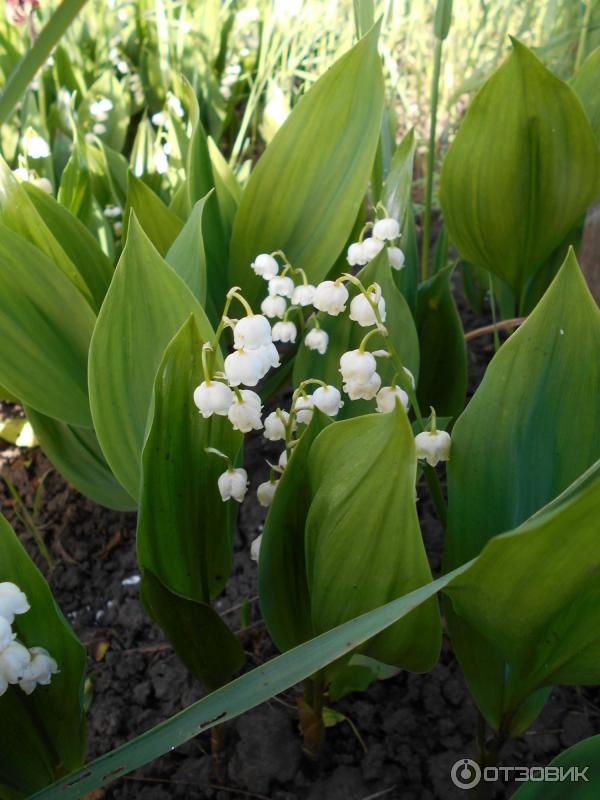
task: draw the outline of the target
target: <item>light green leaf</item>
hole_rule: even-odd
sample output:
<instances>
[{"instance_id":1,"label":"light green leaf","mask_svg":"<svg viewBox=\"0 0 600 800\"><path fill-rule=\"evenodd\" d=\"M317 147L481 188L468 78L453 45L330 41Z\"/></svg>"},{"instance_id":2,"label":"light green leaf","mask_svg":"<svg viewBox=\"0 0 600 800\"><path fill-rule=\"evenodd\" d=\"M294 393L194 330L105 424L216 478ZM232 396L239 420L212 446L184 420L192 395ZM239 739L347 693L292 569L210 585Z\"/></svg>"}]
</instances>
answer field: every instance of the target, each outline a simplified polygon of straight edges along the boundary
<instances>
[{"instance_id":1,"label":"light green leaf","mask_svg":"<svg viewBox=\"0 0 600 800\"><path fill-rule=\"evenodd\" d=\"M443 164L441 179L440 199L451 239L462 258L491 270L507 282L518 298L527 279L538 269L574 226L600 190L600 153L589 122L578 98L572 89L555 76L523 45L513 40L513 52L475 97Z\"/></svg>"},{"instance_id":2,"label":"light green leaf","mask_svg":"<svg viewBox=\"0 0 600 800\"><path fill-rule=\"evenodd\" d=\"M86 655L83 646L79 643L55 602L44 578L27 554L7 521L0 514L0 582L9 581L16 583L27 596L31 609L15 618L13 629L19 640L27 647L39 646L45 648L57 662L59 669L49 686L38 686L29 697L18 687L11 686L0 698L0 791L4 797L3 785L20 795L27 796L80 766L85 756L86 738L83 704L83 685Z\"/></svg>"},{"instance_id":3,"label":"light green leaf","mask_svg":"<svg viewBox=\"0 0 600 800\"><path fill-rule=\"evenodd\" d=\"M89 372L90 403L97 436L108 463L116 476L131 496L137 499L139 491L141 456L155 376L166 346L190 314L194 314L203 338L211 338L212 330L201 307L181 278L162 260L132 213L127 242L97 321L91 342Z\"/></svg>"},{"instance_id":4,"label":"light green leaf","mask_svg":"<svg viewBox=\"0 0 600 800\"><path fill-rule=\"evenodd\" d=\"M250 264L259 253L282 249L292 263L305 269L311 282L318 282L327 275L345 244L353 226L369 180L378 142L383 104L383 86L377 45L379 29L377 25L329 69L298 103L257 164L244 191L233 228L230 258L230 283L241 286L251 303L255 303L264 289L264 282L250 270Z\"/></svg>"},{"instance_id":5,"label":"light green leaf","mask_svg":"<svg viewBox=\"0 0 600 800\"><path fill-rule=\"evenodd\" d=\"M196 203L183 228L166 253L165 260L185 282L203 307L205 305L207 293L207 275L206 260L202 230L202 221L205 204L209 196L207 196Z\"/></svg>"},{"instance_id":6,"label":"light green leaf","mask_svg":"<svg viewBox=\"0 0 600 800\"><path fill-rule=\"evenodd\" d=\"M588 116L589 120L598 142L600 143L600 93L597 88L600 83L600 46L590 53L590 54L573 79L571 85L573 89L580 99Z\"/></svg>"},{"instance_id":7,"label":"light green leaf","mask_svg":"<svg viewBox=\"0 0 600 800\"><path fill-rule=\"evenodd\" d=\"M95 320L93 311L65 274L38 249L7 228L0 225L0 362L0 379L13 395L44 414L83 427L92 427L87 390L87 361L89 344Z\"/></svg>"},{"instance_id":8,"label":"light green leaf","mask_svg":"<svg viewBox=\"0 0 600 800\"><path fill-rule=\"evenodd\" d=\"M165 350L154 383L152 417L142 456L143 472L137 535L138 559L143 570L149 570L170 591L190 599L207 602L222 591L231 570L232 544L236 514L236 504L222 501L216 481L228 464L222 459L205 451L208 446L228 455L232 463L236 463L242 446L242 434L233 430L227 417L202 418L193 401L193 390L203 380L202 346L206 340L201 337L192 315L178 331ZM216 351L215 369L223 369L220 353Z\"/></svg>"},{"instance_id":9,"label":"light green leaf","mask_svg":"<svg viewBox=\"0 0 600 800\"><path fill-rule=\"evenodd\" d=\"M133 211L145 233L161 255L165 255L183 228L183 222L173 212L169 210L158 196L145 183L130 172L128 182L127 204L124 217L128 225L131 218L131 211Z\"/></svg>"},{"instance_id":10,"label":"light green leaf","mask_svg":"<svg viewBox=\"0 0 600 800\"><path fill-rule=\"evenodd\" d=\"M565 800L567 788L569 800L596 800L600 792L600 736L598 735L583 740L563 752L551 761L548 766L552 771L547 774L549 780L539 781L529 781L518 789L513 796L513 800ZM558 782L555 776L560 773L561 769L566 773L573 768L579 768L579 780L572 778ZM580 775L585 774L585 781Z\"/></svg>"},{"instance_id":11,"label":"light green leaf","mask_svg":"<svg viewBox=\"0 0 600 800\"><path fill-rule=\"evenodd\" d=\"M68 424L41 414L26 406L25 411L46 456L65 478L70 483L81 493L103 506L120 511L136 510L136 503L125 491L112 473L108 466L93 430L74 426Z\"/></svg>"},{"instance_id":12,"label":"light green leaf","mask_svg":"<svg viewBox=\"0 0 600 800\"><path fill-rule=\"evenodd\" d=\"M312 498L305 531L307 577L314 631L323 632L428 582L432 578L423 544L416 510L415 485L417 464L413 434L404 411L399 406L393 413L369 415L331 425L319 434L311 450L308 468ZM430 669L439 655L441 632L438 609L435 601L423 605L417 612L364 646L360 651L384 663L420 672Z\"/></svg>"},{"instance_id":13,"label":"light green leaf","mask_svg":"<svg viewBox=\"0 0 600 800\"><path fill-rule=\"evenodd\" d=\"M417 394L421 408L426 409L433 406L439 415L456 418L463 410L466 396L467 382L467 358L462 323L452 293L450 282L452 271L449 267L442 270L420 286L418 291L416 320L421 356L421 365Z\"/></svg>"}]
</instances>

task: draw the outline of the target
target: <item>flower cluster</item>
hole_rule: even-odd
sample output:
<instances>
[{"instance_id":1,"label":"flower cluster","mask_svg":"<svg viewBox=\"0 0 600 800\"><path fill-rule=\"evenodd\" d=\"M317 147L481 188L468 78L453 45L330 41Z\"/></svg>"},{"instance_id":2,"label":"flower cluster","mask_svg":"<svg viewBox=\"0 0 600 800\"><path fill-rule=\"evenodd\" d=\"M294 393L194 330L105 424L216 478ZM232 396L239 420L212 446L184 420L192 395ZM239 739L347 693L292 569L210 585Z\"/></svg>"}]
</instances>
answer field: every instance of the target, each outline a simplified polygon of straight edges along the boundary
<instances>
[{"instance_id":1,"label":"flower cluster","mask_svg":"<svg viewBox=\"0 0 600 800\"><path fill-rule=\"evenodd\" d=\"M44 648L38 647L27 648L18 641L12 627L15 616L26 613L30 608L26 595L12 582L0 582L0 696L6 692L10 684L18 684L26 694L31 694L38 685L47 685L51 682L52 676L58 672L57 663Z\"/></svg>"},{"instance_id":2,"label":"flower cluster","mask_svg":"<svg viewBox=\"0 0 600 800\"><path fill-rule=\"evenodd\" d=\"M228 292L225 308L213 342L204 345L202 356L204 379L194 392L194 402L204 419L215 415L226 416L235 430L245 433L263 429L266 440L284 445L277 464L270 464L270 477L257 488L258 502L265 507L271 506L279 481L304 426L309 425L315 408L332 417L336 416L344 404L339 388L314 378L306 379L295 389L289 409L277 408L263 419L261 397L253 390L272 368L281 366L276 343L295 343L301 333L306 347L322 355L328 352L329 334L320 327L318 313L336 317L345 312L349 303L348 317L359 327L367 329L359 347L342 354L339 364L343 391L350 400L375 401L374 412L391 413L399 403L407 412L412 402L417 412L414 375L402 364L385 327L387 309L381 286L375 282L365 288L357 276L347 273L334 280L325 280L316 285L310 284L303 269L292 267L283 251L258 254L251 265L252 270L267 283L267 295L261 303L261 314L255 314L237 286ZM401 235L397 220L386 217L372 224L372 236L351 245L347 251L350 266L366 264L387 245L390 264L399 270L404 264L403 252L392 244ZM211 452L228 460L228 468L217 480L222 500L244 501L248 485L248 474L243 468L234 466L225 454L210 448ZM434 465L449 457L449 435L435 430L435 415L431 430L419 434L416 441L417 455ZM213 357L225 328L232 328L234 349L225 359L223 373L215 370ZM395 373L389 385L383 385L378 369L378 359L391 360ZM239 320L228 317L232 301L238 301L246 313ZM366 347L374 336L384 343L384 348L372 351ZM260 540L252 545L252 557L258 559ZM348 284L358 289L351 301Z\"/></svg>"}]
</instances>

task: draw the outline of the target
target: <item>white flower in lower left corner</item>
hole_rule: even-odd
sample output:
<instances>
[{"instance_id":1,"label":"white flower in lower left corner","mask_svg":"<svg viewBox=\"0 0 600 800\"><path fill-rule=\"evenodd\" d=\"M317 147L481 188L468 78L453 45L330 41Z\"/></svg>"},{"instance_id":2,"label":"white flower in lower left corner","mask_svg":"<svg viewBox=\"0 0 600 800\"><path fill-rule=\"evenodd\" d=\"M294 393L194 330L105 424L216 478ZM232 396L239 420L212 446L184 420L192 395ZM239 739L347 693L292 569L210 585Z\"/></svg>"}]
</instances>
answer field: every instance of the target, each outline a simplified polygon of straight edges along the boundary
<instances>
[{"instance_id":1,"label":"white flower in lower left corner","mask_svg":"<svg viewBox=\"0 0 600 800\"><path fill-rule=\"evenodd\" d=\"M22 677L19 681L19 685L24 692L28 695L32 693L37 685L49 685L53 675L58 672L58 666L56 662L44 648L38 647L32 647L30 650L31 659L24 671Z\"/></svg>"},{"instance_id":2,"label":"white flower in lower left corner","mask_svg":"<svg viewBox=\"0 0 600 800\"><path fill-rule=\"evenodd\" d=\"M246 470L242 468L230 468L218 477L218 486L223 502L233 499L239 503L243 502L245 496L247 491L248 482L248 478Z\"/></svg>"}]
</instances>

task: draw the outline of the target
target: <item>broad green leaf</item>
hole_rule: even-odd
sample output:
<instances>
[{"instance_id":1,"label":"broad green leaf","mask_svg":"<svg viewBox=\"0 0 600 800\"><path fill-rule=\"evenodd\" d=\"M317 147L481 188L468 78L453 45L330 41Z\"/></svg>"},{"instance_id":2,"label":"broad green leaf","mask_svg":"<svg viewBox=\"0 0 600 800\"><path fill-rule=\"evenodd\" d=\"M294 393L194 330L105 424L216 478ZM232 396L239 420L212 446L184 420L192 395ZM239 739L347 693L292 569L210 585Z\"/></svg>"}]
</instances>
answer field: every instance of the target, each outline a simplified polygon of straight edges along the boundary
<instances>
[{"instance_id":1,"label":"broad green leaf","mask_svg":"<svg viewBox=\"0 0 600 800\"><path fill-rule=\"evenodd\" d=\"M166 207L162 201L145 183L130 172L129 177L127 203L124 218L129 225L131 211L135 212L136 217L147 236L162 256L166 254L183 228L183 223L175 214Z\"/></svg>"},{"instance_id":2,"label":"broad green leaf","mask_svg":"<svg viewBox=\"0 0 600 800\"><path fill-rule=\"evenodd\" d=\"M597 141L600 143L600 93L597 88L600 82L600 46L590 54L573 79L571 85L573 89L580 99L588 116L592 128L596 136Z\"/></svg>"},{"instance_id":3,"label":"broad green leaf","mask_svg":"<svg viewBox=\"0 0 600 800\"><path fill-rule=\"evenodd\" d=\"M347 660L343 659L336 663L341 664L341 669L335 673L328 690L329 701L336 702L352 692L364 692L374 681L388 679L396 676L401 671L397 668L384 664L366 656L357 653L350 656Z\"/></svg>"},{"instance_id":4,"label":"broad green leaf","mask_svg":"<svg viewBox=\"0 0 600 800\"><path fill-rule=\"evenodd\" d=\"M313 443L318 434L332 421L319 411L315 411L311 422L294 449L279 483L265 522L260 548L259 571L259 593L261 610L266 622L269 633L279 650L284 652L314 636L306 573L305 550L305 527L311 496L308 473L308 461Z\"/></svg>"},{"instance_id":5,"label":"broad green leaf","mask_svg":"<svg viewBox=\"0 0 600 800\"><path fill-rule=\"evenodd\" d=\"M471 689L484 715L493 727L518 735L538 712L523 714L522 705L532 693L556 684L597 684L600 680L600 544L597 533L597 523L600 513L600 471L595 468L593 476L580 483L561 503L538 515L514 531L500 535L488 542L467 576L458 577L446 590L449 625L454 647Z\"/></svg>"},{"instance_id":6,"label":"broad green leaf","mask_svg":"<svg viewBox=\"0 0 600 800\"><path fill-rule=\"evenodd\" d=\"M23 187L52 234L76 267L88 286L92 296L95 310L99 310L112 279L113 269L111 262L103 252L95 239L83 223L69 212L51 196L29 183Z\"/></svg>"},{"instance_id":7,"label":"broad green leaf","mask_svg":"<svg viewBox=\"0 0 600 800\"><path fill-rule=\"evenodd\" d=\"M321 432L311 449L308 470L312 497L305 532L307 577L313 625L316 632L323 632L431 581L431 575L421 536L416 508L415 485L417 464L413 434L404 411L399 406L393 413L369 415L331 425ZM441 641L441 629L437 604L433 601L422 606L417 612L368 643L361 651L379 661L419 672L429 670L438 658Z\"/></svg>"},{"instance_id":8,"label":"broad green leaf","mask_svg":"<svg viewBox=\"0 0 600 800\"><path fill-rule=\"evenodd\" d=\"M185 282L202 306L206 304L207 288L207 270L202 227L203 211L209 195L196 203L184 226L170 247L165 256L166 261Z\"/></svg>"},{"instance_id":9,"label":"broad green leaf","mask_svg":"<svg viewBox=\"0 0 600 800\"><path fill-rule=\"evenodd\" d=\"M465 565L456 571L341 626L299 646L242 676L133 740L103 756L64 779L33 796L32 800L76 800L170 751L198 734L237 716L295 685L356 648L428 601L457 575L469 568Z\"/></svg>"},{"instance_id":10,"label":"broad green leaf","mask_svg":"<svg viewBox=\"0 0 600 800\"><path fill-rule=\"evenodd\" d=\"M531 780L519 788L513 796L513 800L565 800L567 790L569 800L596 800L600 792L600 734L581 741L564 751L550 762L548 766L547 780ZM571 777L559 781L556 776L569 774L569 770L578 770L570 773Z\"/></svg>"},{"instance_id":11,"label":"broad green leaf","mask_svg":"<svg viewBox=\"0 0 600 800\"><path fill-rule=\"evenodd\" d=\"M225 685L244 664L245 656L241 643L209 603L178 595L166 588L150 571L144 570L141 588L141 599L147 612L164 630L180 659L195 677L200 680L209 692Z\"/></svg>"},{"instance_id":12,"label":"broad green leaf","mask_svg":"<svg viewBox=\"0 0 600 800\"><path fill-rule=\"evenodd\" d=\"M201 335L206 339L212 338L212 330L200 305L182 280L157 253L132 212L127 242L97 321L90 346L89 384L92 415L99 442L109 465L130 496L137 500L139 490L141 455L155 376L166 346L192 312L195 316Z\"/></svg>"},{"instance_id":13,"label":"broad green leaf","mask_svg":"<svg viewBox=\"0 0 600 800\"><path fill-rule=\"evenodd\" d=\"M321 312L318 316L320 327L327 332L330 338L326 354L321 354L301 344L294 365L293 382L295 387L303 380L310 378L320 379L341 389L342 379L339 371L340 359L344 352L358 348L364 336L371 329L362 327L348 318L348 311L351 300L359 291L352 284L347 284L350 296L346 311L335 317ZM393 344L404 366L410 370L417 380L419 369L419 348L417 334L412 316L406 301L395 284L385 250L357 274L365 288L376 281L381 287L383 296L386 302L386 326ZM375 407L374 401L351 401L347 398L338 418L345 418L371 412ZM389 385L395 373L394 367L390 360L380 359L378 363L378 372L382 379L382 386ZM367 348L371 351L383 348L383 339L377 335L369 341Z\"/></svg>"},{"instance_id":14,"label":"broad green leaf","mask_svg":"<svg viewBox=\"0 0 600 800\"><path fill-rule=\"evenodd\" d=\"M417 394L421 408L426 409L433 406L439 415L456 418L462 411L464 407L467 385L467 359L463 328L452 293L450 282L452 272L451 268L445 268L421 285L418 289L416 322L419 339L421 362Z\"/></svg>"},{"instance_id":15,"label":"broad green leaf","mask_svg":"<svg viewBox=\"0 0 600 800\"><path fill-rule=\"evenodd\" d=\"M106 70L93 84L84 98L78 110L78 116L80 124L86 131L91 132L114 150L120 152L124 146L129 123L130 109L129 94L111 70ZM99 102L108 101L112 106L105 111L95 109L95 105Z\"/></svg>"},{"instance_id":16,"label":"broad green leaf","mask_svg":"<svg viewBox=\"0 0 600 800\"><path fill-rule=\"evenodd\" d=\"M585 283L572 251L542 300L527 320L501 348L490 364L480 386L454 427L451 457L448 467L448 528L445 559L450 569L478 554L490 537L516 527L561 492L600 457L600 429L596 422L598 393L600 389L600 312Z\"/></svg>"},{"instance_id":17,"label":"broad green leaf","mask_svg":"<svg viewBox=\"0 0 600 800\"><path fill-rule=\"evenodd\" d=\"M77 490L97 503L106 507L121 511L135 510L137 504L125 491L116 479L108 466L93 430L70 425L39 413L26 406L26 414L47 457L58 470Z\"/></svg>"},{"instance_id":18,"label":"broad green leaf","mask_svg":"<svg viewBox=\"0 0 600 800\"><path fill-rule=\"evenodd\" d=\"M27 193L14 176L4 160L0 156L0 222L39 249L59 268L93 307L93 301L92 296L82 276L44 222Z\"/></svg>"},{"instance_id":19,"label":"broad green leaf","mask_svg":"<svg viewBox=\"0 0 600 800\"><path fill-rule=\"evenodd\" d=\"M53 677L50 686L38 686L29 697L18 687L11 686L0 699L0 793L4 797L3 786L7 787L19 796L27 796L80 766L85 756L86 738L83 704L83 685L86 655L83 646L79 643L55 602L44 578L27 554L7 521L0 514L0 582L10 581L15 583L26 593L31 609L15 618L13 630L26 647L40 646L45 648L57 662L60 671Z\"/></svg>"},{"instance_id":20,"label":"broad green leaf","mask_svg":"<svg viewBox=\"0 0 600 800\"><path fill-rule=\"evenodd\" d=\"M218 478L227 466L224 460L205 451L210 446L227 455L236 464L242 444L242 435L234 430L226 417L214 416L205 420L199 413L193 401L193 390L203 380L202 346L206 340L201 337L195 320L192 315L178 331L166 349L157 372L154 384L152 416L142 455L142 478L137 539L138 559L143 570L148 570L170 591L192 600L207 602L221 592L231 571L232 545L236 514L236 504L222 502L217 483ZM215 369L222 369L221 357L217 350Z\"/></svg>"},{"instance_id":21,"label":"broad green leaf","mask_svg":"<svg viewBox=\"0 0 600 800\"><path fill-rule=\"evenodd\" d=\"M600 152L588 119L575 92L543 66L539 59L517 41L513 40L513 51L507 60L488 81L472 102L442 167L440 198L450 237L462 258L487 268L505 280L518 298L528 277L534 273L567 235L600 191Z\"/></svg>"},{"instance_id":22,"label":"broad green leaf","mask_svg":"<svg viewBox=\"0 0 600 800\"><path fill-rule=\"evenodd\" d=\"M87 361L89 344L95 320L93 311L65 274L38 249L7 228L0 226L0 379L13 395L44 414L83 427L92 427L87 390Z\"/></svg>"},{"instance_id":23,"label":"broad green leaf","mask_svg":"<svg viewBox=\"0 0 600 800\"><path fill-rule=\"evenodd\" d=\"M283 250L293 265L305 268L311 282L318 282L326 276L346 243L364 196L377 148L383 104L383 88L379 55L377 48L379 24L330 68L298 103L257 164L244 191L233 228L230 258L230 282L243 288L251 303L256 303L265 283L253 273L249 265L259 253Z\"/></svg>"}]
</instances>

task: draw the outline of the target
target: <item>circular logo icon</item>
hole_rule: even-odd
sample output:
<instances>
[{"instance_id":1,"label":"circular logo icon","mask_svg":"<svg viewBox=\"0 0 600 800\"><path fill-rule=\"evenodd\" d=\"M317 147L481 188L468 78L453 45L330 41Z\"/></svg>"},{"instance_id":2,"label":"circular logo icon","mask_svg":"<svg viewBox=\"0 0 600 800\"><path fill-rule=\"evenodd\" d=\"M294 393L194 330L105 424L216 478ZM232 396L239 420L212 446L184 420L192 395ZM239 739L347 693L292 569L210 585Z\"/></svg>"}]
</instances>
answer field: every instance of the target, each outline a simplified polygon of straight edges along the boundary
<instances>
[{"instance_id":1,"label":"circular logo icon","mask_svg":"<svg viewBox=\"0 0 600 800\"><path fill-rule=\"evenodd\" d=\"M451 771L451 779L455 786L464 789L469 789L474 787L481 781L481 769L477 763L471 759L463 758L453 764Z\"/></svg>"}]
</instances>

